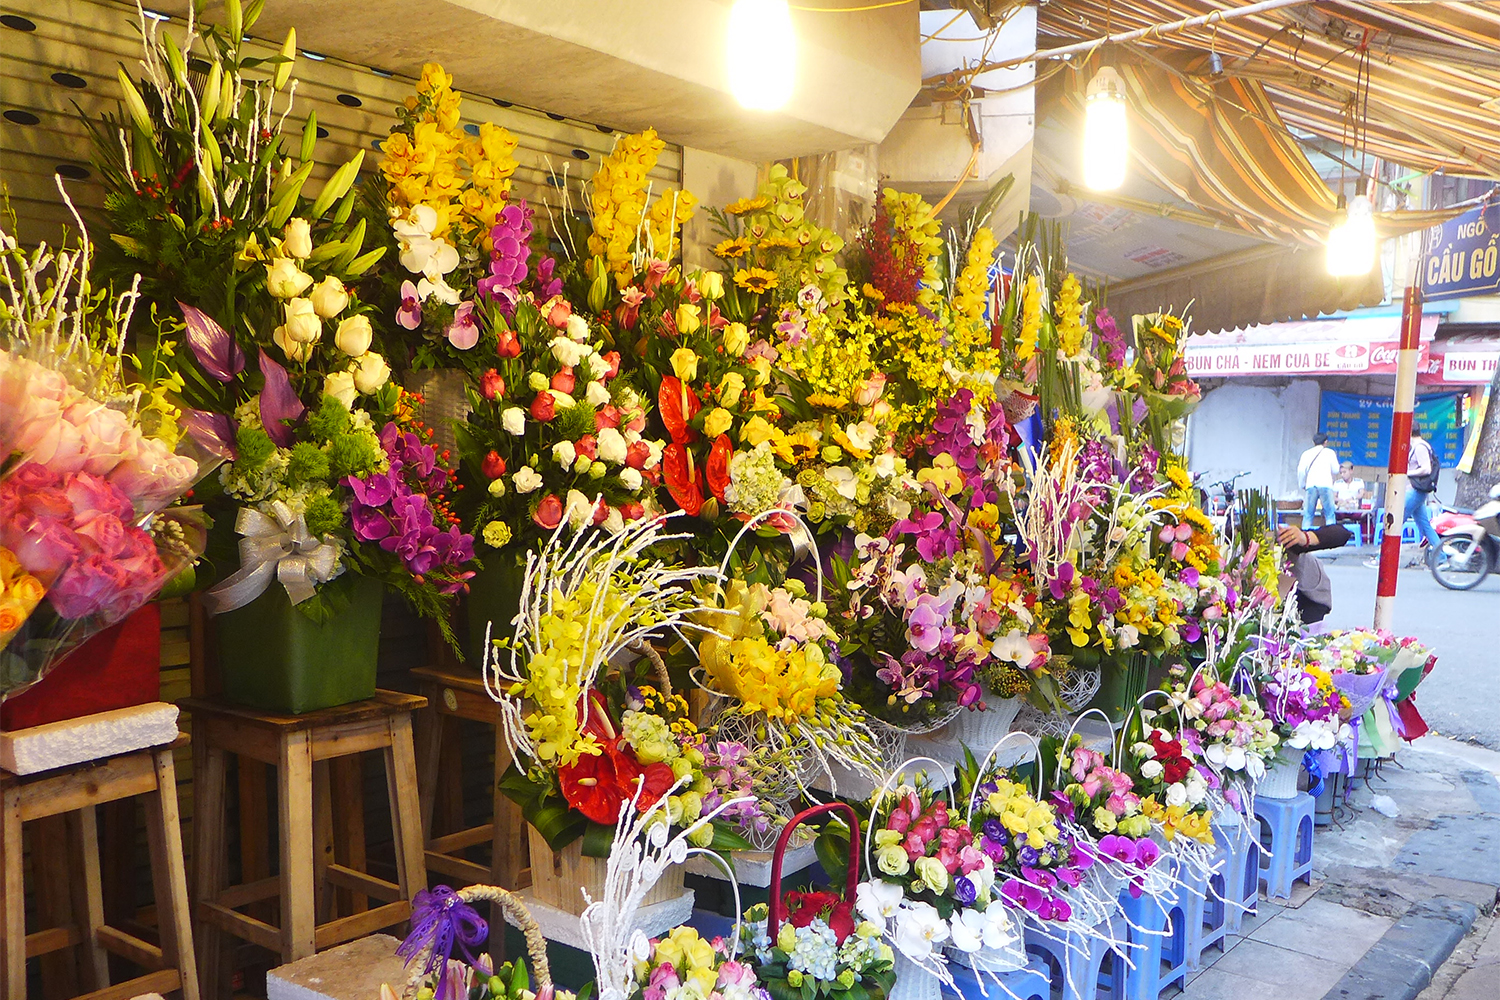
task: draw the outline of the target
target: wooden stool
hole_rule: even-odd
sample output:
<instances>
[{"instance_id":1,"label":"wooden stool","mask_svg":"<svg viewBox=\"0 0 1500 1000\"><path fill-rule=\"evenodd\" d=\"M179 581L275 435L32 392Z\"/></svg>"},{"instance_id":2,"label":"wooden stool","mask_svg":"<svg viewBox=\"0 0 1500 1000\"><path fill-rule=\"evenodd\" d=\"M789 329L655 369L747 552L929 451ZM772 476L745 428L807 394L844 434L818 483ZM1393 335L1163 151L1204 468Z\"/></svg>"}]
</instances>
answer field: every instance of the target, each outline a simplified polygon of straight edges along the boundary
<instances>
[{"instance_id":1,"label":"wooden stool","mask_svg":"<svg viewBox=\"0 0 1500 1000\"><path fill-rule=\"evenodd\" d=\"M84 950L79 965L89 996L102 1000L181 990L184 1000L197 1000L199 993L193 948L172 749L187 740L181 737L171 744L23 777L0 771L0 1000L23 1000L26 996L26 958L78 945ZM160 937L159 947L105 923L95 805L145 795L148 837ZM22 847L22 823L61 816L76 877L66 880L73 902L73 924L25 934ZM110 986L107 953L112 953L149 970L146 974L128 982ZM55 882L55 872L38 873L38 886Z\"/></svg>"},{"instance_id":2,"label":"wooden stool","mask_svg":"<svg viewBox=\"0 0 1500 1000\"><path fill-rule=\"evenodd\" d=\"M512 761L499 716L499 706L488 694L481 674L459 668L426 667L412 669L428 702L424 718L426 731L418 761L419 783L424 830L428 832L426 859L428 869L458 880L455 885L495 884L512 890L530 885L530 872L526 865L526 826L518 806L498 790L498 781ZM493 788L493 822L432 837L435 799L445 777L456 781L459 776L452 768L444 774L444 745L457 727L445 726L445 718L482 722L495 730L495 777ZM489 869L461 857L460 851L487 842L492 843L492 863Z\"/></svg>"},{"instance_id":3,"label":"wooden stool","mask_svg":"<svg viewBox=\"0 0 1500 1000\"><path fill-rule=\"evenodd\" d=\"M195 914L199 922L199 963L206 996L218 996L221 985L222 936L224 932L272 951L285 964L407 920L415 893L426 888L411 715L426 704L422 697L381 690L372 699L295 716L269 714L214 699L185 698L179 705L191 714L195 760ZM383 750L397 871L396 884L331 860L332 815L328 805L328 761L372 750ZM241 762L256 761L277 767L280 875L226 887L225 787L226 753L237 753ZM332 901L325 884L383 901L383 905L320 923L317 915ZM240 907L279 897L280 927L237 911ZM315 807L314 772L320 785Z\"/></svg>"}]
</instances>

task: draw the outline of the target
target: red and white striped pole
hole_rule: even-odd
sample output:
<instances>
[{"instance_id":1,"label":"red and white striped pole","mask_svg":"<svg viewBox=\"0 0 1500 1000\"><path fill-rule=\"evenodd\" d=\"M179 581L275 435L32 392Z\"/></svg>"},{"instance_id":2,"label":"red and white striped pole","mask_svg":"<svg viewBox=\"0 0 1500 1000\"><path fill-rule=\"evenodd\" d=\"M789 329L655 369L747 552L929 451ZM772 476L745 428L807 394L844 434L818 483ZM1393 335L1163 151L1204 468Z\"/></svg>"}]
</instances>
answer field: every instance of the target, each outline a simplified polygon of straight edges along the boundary
<instances>
[{"instance_id":1,"label":"red and white striped pole","mask_svg":"<svg viewBox=\"0 0 1500 1000\"><path fill-rule=\"evenodd\" d=\"M1419 285L1414 281L1405 290L1395 386L1394 406L1389 453L1388 481L1385 499L1383 535L1373 624L1375 629L1389 629L1391 625L1400 563L1404 508L1408 484L1407 474L1417 375L1423 298Z\"/></svg>"}]
</instances>

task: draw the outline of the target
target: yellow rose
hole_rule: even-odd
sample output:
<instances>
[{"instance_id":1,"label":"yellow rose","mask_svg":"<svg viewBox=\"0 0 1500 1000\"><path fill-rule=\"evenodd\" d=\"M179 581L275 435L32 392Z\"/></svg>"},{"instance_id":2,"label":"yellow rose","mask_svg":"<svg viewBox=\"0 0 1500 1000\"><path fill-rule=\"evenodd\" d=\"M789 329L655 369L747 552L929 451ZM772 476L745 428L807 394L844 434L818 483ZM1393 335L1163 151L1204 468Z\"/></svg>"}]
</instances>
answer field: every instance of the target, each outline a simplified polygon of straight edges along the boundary
<instances>
[{"instance_id":1,"label":"yellow rose","mask_svg":"<svg viewBox=\"0 0 1500 1000\"><path fill-rule=\"evenodd\" d=\"M732 424L733 418L729 412L721 407L716 407L706 417L704 423L704 433L711 438L715 438L722 434L726 433Z\"/></svg>"},{"instance_id":2,"label":"yellow rose","mask_svg":"<svg viewBox=\"0 0 1500 1000\"><path fill-rule=\"evenodd\" d=\"M689 335L698 330L701 325L699 305L689 303L681 303L676 311L675 318L678 330L683 335Z\"/></svg>"},{"instance_id":3,"label":"yellow rose","mask_svg":"<svg viewBox=\"0 0 1500 1000\"><path fill-rule=\"evenodd\" d=\"M674 372L679 379L685 382L690 382L696 377L698 360L696 353L691 348L680 347L671 354L670 361Z\"/></svg>"},{"instance_id":4,"label":"yellow rose","mask_svg":"<svg viewBox=\"0 0 1500 1000\"><path fill-rule=\"evenodd\" d=\"M760 416L754 416L742 426L740 437L742 441L753 447L767 441L781 437L781 432Z\"/></svg>"},{"instance_id":5,"label":"yellow rose","mask_svg":"<svg viewBox=\"0 0 1500 1000\"><path fill-rule=\"evenodd\" d=\"M749 345L749 334L747 326L743 323L733 322L728 324L723 333L723 342L726 353L735 358L742 356Z\"/></svg>"},{"instance_id":6,"label":"yellow rose","mask_svg":"<svg viewBox=\"0 0 1500 1000\"><path fill-rule=\"evenodd\" d=\"M46 589L38 578L28 573L22 573L14 579L10 585L9 595L21 602L28 612L36 607L45 595Z\"/></svg>"},{"instance_id":7,"label":"yellow rose","mask_svg":"<svg viewBox=\"0 0 1500 1000\"><path fill-rule=\"evenodd\" d=\"M763 387L771 381L771 360L763 355L759 355L749 361L751 367L757 372L756 387Z\"/></svg>"},{"instance_id":8,"label":"yellow rose","mask_svg":"<svg viewBox=\"0 0 1500 1000\"><path fill-rule=\"evenodd\" d=\"M7 638L19 629L29 615L29 611L24 607L20 601L12 597L0 598L0 638Z\"/></svg>"},{"instance_id":9,"label":"yellow rose","mask_svg":"<svg viewBox=\"0 0 1500 1000\"><path fill-rule=\"evenodd\" d=\"M724 407L735 406L745 389L745 378L738 372L731 371L725 375L720 384L718 396L720 405Z\"/></svg>"},{"instance_id":10,"label":"yellow rose","mask_svg":"<svg viewBox=\"0 0 1500 1000\"><path fill-rule=\"evenodd\" d=\"M705 271L700 274L697 282L700 293L709 300L716 300L723 296L724 290L723 278L721 273L717 271Z\"/></svg>"},{"instance_id":11,"label":"yellow rose","mask_svg":"<svg viewBox=\"0 0 1500 1000\"><path fill-rule=\"evenodd\" d=\"M0 546L0 588L4 587L22 571L20 564L11 550Z\"/></svg>"}]
</instances>

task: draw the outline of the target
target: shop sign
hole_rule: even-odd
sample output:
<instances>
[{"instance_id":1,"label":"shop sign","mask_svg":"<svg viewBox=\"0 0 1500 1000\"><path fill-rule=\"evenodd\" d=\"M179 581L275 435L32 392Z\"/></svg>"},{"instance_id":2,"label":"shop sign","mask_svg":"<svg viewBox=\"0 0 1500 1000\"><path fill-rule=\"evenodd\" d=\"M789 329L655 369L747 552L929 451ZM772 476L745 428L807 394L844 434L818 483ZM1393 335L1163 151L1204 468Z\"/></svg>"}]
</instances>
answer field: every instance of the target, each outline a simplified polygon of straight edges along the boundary
<instances>
[{"instance_id":1,"label":"shop sign","mask_svg":"<svg viewBox=\"0 0 1500 1000\"><path fill-rule=\"evenodd\" d=\"M1395 371L1398 345L1395 341L1367 342L1243 345L1196 347L1189 344L1185 352L1186 367L1190 375L1198 378L1265 375L1340 374L1390 373ZM1426 344L1421 351L1425 359Z\"/></svg>"},{"instance_id":2,"label":"shop sign","mask_svg":"<svg viewBox=\"0 0 1500 1000\"><path fill-rule=\"evenodd\" d=\"M1442 356L1442 381L1446 383L1471 384L1489 383L1500 365L1500 352L1452 352Z\"/></svg>"},{"instance_id":3,"label":"shop sign","mask_svg":"<svg viewBox=\"0 0 1500 1000\"><path fill-rule=\"evenodd\" d=\"M1429 228L1425 234L1420 272L1424 297L1429 301L1492 293L1500 289L1500 203L1483 205L1446 222Z\"/></svg>"}]
</instances>

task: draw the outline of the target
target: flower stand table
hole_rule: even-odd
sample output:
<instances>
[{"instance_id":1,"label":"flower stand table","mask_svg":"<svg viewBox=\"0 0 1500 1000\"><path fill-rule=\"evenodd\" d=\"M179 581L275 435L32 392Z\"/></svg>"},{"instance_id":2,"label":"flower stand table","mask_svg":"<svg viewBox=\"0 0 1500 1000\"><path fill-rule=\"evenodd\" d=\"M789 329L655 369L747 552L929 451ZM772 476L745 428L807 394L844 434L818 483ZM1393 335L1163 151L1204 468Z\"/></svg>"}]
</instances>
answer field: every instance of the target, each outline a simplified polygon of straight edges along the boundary
<instances>
[{"instance_id":1,"label":"flower stand table","mask_svg":"<svg viewBox=\"0 0 1500 1000\"><path fill-rule=\"evenodd\" d=\"M186 736L166 743L25 776L0 771L0 999L23 1000L26 996L26 958L77 946L80 977L94 995L126 998L148 993L180 991L184 1000L199 1000L172 751ZM95 806L138 796L145 796L148 837L160 935L157 945L105 923ZM67 852L73 855L58 881L51 872L37 884L49 887L59 882L72 900L72 925L25 932L22 843L22 824L62 817ZM145 974L129 982L110 986L107 954L114 954L144 968Z\"/></svg>"},{"instance_id":2,"label":"flower stand table","mask_svg":"<svg viewBox=\"0 0 1500 1000\"><path fill-rule=\"evenodd\" d=\"M1303 791L1293 798L1283 799L1256 797L1255 812L1261 826L1259 876L1265 883L1268 898L1290 898L1295 882L1305 877L1311 884L1315 804L1311 795Z\"/></svg>"},{"instance_id":3,"label":"flower stand table","mask_svg":"<svg viewBox=\"0 0 1500 1000\"><path fill-rule=\"evenodd\" d=\"M215 699L186 698L180 703L192 716L195 758L195 914L199 923L199 963L206 996L217 997L226 979L221 962L225 933L268 949L288 963L407 920L415 892L427 887L410 716L426 703L421 697L379 690L373 699L296 715L269 714ZM384 756L398 879L393 883L335 862L329 762L376 749ZM227 887L225 778L227 753L237 754L243 767L259 761L277 768L280 875ZM332 886L383 904L321 921L332 909ZM279 927L240 912L242 907L268 899L279 899ZM315 795L315 778L323 794Z\"/></svg>"}]
</instances>

